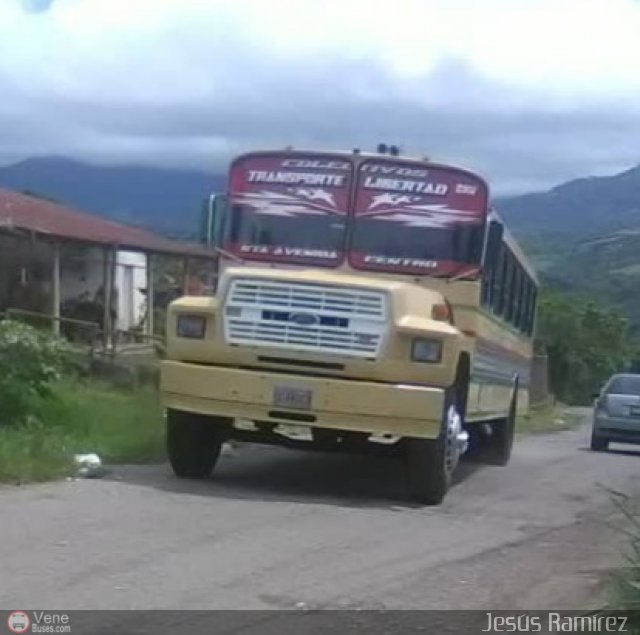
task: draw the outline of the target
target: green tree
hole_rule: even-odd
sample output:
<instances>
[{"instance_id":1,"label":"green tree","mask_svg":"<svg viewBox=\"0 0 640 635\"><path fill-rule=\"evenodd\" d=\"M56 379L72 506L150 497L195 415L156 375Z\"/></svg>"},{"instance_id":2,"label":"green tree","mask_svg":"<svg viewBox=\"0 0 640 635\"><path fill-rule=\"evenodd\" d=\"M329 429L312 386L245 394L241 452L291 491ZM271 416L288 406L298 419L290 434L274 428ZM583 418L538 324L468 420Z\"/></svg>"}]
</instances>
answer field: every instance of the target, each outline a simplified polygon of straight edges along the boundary
<instances>
[{"instance_id":1,"label":"green tree","mask_svg":"<svg viewBox=\"0 0 640 635\"><path fill-rule=\"evenodd\" d=\"M540 301L537 346L547 351L549 358L550 386L553 392L559 399L573 404L588 403L592 395L612 373L625 370L633 359L636 346L630 337L628 321L613 309L601 306L592 300L586 300L553 292L546 292Z\"/></svg>"}]
</instances>

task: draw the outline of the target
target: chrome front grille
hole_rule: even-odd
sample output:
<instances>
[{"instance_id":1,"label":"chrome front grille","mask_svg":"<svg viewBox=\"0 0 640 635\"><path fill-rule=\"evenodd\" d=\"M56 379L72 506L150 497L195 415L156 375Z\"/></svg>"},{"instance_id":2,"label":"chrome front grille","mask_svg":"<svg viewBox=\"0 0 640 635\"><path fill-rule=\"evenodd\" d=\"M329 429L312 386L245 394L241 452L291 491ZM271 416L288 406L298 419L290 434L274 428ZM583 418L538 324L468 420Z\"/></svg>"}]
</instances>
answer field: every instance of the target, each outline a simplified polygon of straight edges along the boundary
<instances>
[{"instance_id":1,"label":"chrome front grille","mask_svg":"<svg viewBox=\"0 0 640 635\"><path fill-rule=\"evenodd\" d=\"M313 284L272 280L239 278L232 281L226 297L224 313L224 329L226 341L230 344L267 347L306 352L321 352L359 358L377 358L386 331L387 313L387 295L379 291L349 288L333 285Z\"/></svg>"}]
</instances>

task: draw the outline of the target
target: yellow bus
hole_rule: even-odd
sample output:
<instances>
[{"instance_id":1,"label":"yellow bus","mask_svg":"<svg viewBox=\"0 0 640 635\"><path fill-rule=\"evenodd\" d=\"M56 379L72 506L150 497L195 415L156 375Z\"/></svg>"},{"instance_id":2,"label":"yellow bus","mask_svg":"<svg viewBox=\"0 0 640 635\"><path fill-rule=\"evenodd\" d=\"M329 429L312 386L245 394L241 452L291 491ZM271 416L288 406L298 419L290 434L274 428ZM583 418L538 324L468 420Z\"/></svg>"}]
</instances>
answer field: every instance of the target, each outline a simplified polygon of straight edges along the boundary
<instances>
[{"instance_id":1,"label":"yellow bus","mask_svg":"<svg viewBox=\"0 0 640 635\"><path fill-rule=\"evenodd\" d=\"M332 451L392 453L405 462L410 496L426 504L439 504L449 488L454 470L465 452L489 463L505 465L511 455L516 414L527 408L537 288L536 274L491 206L486 181L470 171L424 159L406 158L382 148L379 153L282 151L251 152L237 158L231 163L227 192L211 197L204 219L205 239L220 254L218 285L211 297L184 297L170 304L167 320L167 358L162 362L161 389L167 415L167 445L170 462L177 477L207 478L215 466L222 444L228 439Z\"/></svg>"}]
</instances>

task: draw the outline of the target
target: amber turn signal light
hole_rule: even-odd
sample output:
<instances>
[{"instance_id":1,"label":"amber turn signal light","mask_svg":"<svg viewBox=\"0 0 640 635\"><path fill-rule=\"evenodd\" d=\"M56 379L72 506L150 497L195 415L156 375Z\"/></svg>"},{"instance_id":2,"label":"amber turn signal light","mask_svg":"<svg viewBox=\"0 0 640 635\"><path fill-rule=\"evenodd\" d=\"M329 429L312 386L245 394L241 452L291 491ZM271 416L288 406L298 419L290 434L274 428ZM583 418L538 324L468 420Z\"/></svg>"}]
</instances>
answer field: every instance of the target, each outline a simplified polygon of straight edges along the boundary
<instances>
[{"instance_id":1,"label":"amber turn signal light","mask_svg":"<svg viewBox=\"0 0 640 635\"><path fill-rule=\"evenodd\" d=\"M450 308L447 304L435 304L432 308L432 319L437 321L450 322L452 321L452 316Z\"/></svg>"}]
</instances>

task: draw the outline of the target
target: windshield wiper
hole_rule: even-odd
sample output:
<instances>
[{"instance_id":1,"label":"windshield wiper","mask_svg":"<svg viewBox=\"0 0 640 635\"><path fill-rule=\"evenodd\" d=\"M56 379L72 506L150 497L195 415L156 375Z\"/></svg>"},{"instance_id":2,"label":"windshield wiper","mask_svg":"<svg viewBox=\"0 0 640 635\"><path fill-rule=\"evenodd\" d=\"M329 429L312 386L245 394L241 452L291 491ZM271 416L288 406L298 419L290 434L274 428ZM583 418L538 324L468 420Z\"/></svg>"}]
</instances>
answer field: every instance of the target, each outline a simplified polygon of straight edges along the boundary
<instances>
[{"instance_id":1,"label":"windshield wiper","mask_svg":"<svg viewBox=\"0 0 640 635\"><path fill-rule=\"evenodd\" d=\"M448 283L454 282L470 275L478 273L480 269L480 265L472 265L469 263L461 263L450 275L445 278Z\"/></svg>"},{"instance_id":2,"label":"windshield wiper","mask_svg":"<svg viewBox=\"0 0 640 635\"><path fill-rule=\"evenodd\" d=\"M246 261L242 258L231 252L229 252L219 247L214 246L214 250L217 254L221 256L229 259L241 264L246 264Z\"/></svg>"}]
</instances>

